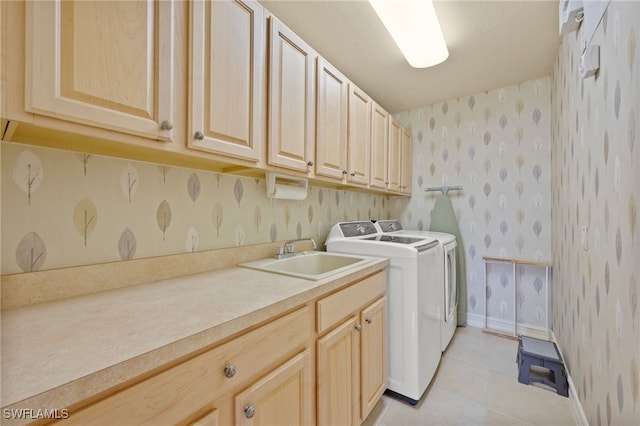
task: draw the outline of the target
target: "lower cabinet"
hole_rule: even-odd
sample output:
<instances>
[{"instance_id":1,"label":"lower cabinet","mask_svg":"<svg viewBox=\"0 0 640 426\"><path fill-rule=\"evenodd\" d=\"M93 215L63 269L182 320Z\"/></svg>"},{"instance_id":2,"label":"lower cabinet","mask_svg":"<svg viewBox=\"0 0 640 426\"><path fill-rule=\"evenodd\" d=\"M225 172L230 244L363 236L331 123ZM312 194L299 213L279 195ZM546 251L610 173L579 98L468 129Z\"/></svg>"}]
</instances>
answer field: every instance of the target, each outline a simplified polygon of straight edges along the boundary
<instances>
[{"instance_id":1,"label":"lower cabinet","mask_svg":"<svg viewBox=\"0 0 640 426\"><path fill-rule=\"evenodd\" d=\"M317 348L318 368L318 425L356 425L360 423L358 386L359 372L359 337L356 332L358 325L358 317L352 317L339 325L326 335L318 340Z\"/></svg>"},{"instance_id":2,"label":"lower cabinet","mask_svg":"<svg viewBox=\"0 0 640 426\"><path fill-rule=\"evenodd\" d=\"M360 353L361 417L363 421L370 413L386 389L387 381L386 323L386 297L382 297L363 310L360 316L360 324L362 325Z\"/></svg>"},{"instance_id":3,"label":"lower cabinet","mask_svg":"<svg viewBox=\"0 0 640 426\"><path fill-rule=\"evenodd\" d=\"M318 425L360 425L369 414L386 389L387 372L386 367L386 298L384 297L386 284L384 273L379 273L319 301L317 310L319 338L317 344L317 377Z\"/></svg>"},{"instance_id":4,"label":"lower cabinet","mask_svg":"<svg viewBox=\"0 0 640 426\"><path fill-rule=\"evenodd\" d=\"M242 392L235 397L234 410L237 425L310 425L312 421L312 373L313 375L311 352L307 350L286 362Z\"/></svg>"},{"instance_id":5,"label":"lower cabinet","mask_svg":"<svg viewBox=\"0 0 640 426\"><path fill-rule=\"evenodd\" d=\"M361 425L386 388L386 342L385 309L386 275L384 270L331 293L209 349L204 349L185 360L179 360L161 371L130 384L117 387L91 401L85 401L68 407L70 417L63 420L64 426L79 425L181 425L204 426L231 425Z\"/></svg>"},{"instance_id":6,"label":"lower cabinet","mask_svg":"<svg viewBox=\"0 0 640 426\"><path fill-rule=\"evenodd\" d=\"M309 305L299 309L201 354L80 409L69 408L70 418L63 420L64 425L138 425L142 424L167 425L265 424L285 424L287 419L294 419L288 424L310 424L307 420L312 418L313 371L309 344L312 340L311 311ZM283 414L279 411L282 406L287 408Z\"/></svg>"},{"instance_id":7,"label":"lower cabinet","mask_svg":"<svg viewBox=\"0 0 640 426\"><path fill-rule=\"evenodd\" d=\"M190 426L218 426L221 424L219 420L219 409L214 409L203 416L194 422L190 423Z\"/></svg>"}]
</instances>

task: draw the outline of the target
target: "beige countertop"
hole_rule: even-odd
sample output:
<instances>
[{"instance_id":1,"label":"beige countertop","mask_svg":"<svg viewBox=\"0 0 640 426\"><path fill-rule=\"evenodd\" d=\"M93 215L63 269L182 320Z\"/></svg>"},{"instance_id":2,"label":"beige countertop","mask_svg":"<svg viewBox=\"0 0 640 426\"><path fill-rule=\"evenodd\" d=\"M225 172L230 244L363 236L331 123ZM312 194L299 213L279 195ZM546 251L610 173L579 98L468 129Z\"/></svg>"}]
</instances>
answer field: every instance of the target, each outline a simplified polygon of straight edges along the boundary
<instances>
[{"instance_id":1,"label":"beige countertop","mask_svg":"<svg viewBox=\"0 0 640 426\"><path fill-rule=\"evenodd\" d=\"M197 274L3 311L2 316L2 369L1 404L3 408L62 409L209 345L354 281L381 270L389 264L387 259L370 258L369 262L326 279L313 281L238 267Z\"/></svg>"}]
</instances>

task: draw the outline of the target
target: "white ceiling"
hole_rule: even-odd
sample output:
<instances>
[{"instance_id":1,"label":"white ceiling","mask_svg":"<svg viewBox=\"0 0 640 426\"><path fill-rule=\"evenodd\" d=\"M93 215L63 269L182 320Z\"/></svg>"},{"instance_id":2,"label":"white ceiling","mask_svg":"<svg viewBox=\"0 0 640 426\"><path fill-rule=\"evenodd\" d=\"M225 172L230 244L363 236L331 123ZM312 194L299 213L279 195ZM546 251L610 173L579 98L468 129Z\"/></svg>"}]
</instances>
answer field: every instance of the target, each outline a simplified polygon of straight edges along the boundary
<instances>
[{"instance_id":1,"label":"white ceiling","mask_svg":"<svg viewBox=\"0 0 640 426\"><path fill-rule=\"evenodd\" d=\"M558 34L558 2L554 0L520 1L457 0L433 1L449 50L449 58L443 63L432 68L416 69L410 67L366 0L337 1L333 0L260 0L263 5L351 80L391 113L395 113L445 100L506 86L550 74L552 70L560 38Z\"/></svg>"}]
</instances>

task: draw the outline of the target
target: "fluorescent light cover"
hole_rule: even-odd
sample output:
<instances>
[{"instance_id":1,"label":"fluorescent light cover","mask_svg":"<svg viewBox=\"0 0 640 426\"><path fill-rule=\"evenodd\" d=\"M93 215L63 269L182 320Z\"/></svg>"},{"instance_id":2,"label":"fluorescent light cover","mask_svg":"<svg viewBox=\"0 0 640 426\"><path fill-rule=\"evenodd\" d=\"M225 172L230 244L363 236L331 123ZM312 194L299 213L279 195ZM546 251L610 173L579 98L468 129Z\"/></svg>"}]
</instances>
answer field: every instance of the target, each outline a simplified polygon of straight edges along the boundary
<instances>
[{"instance_id":1,"label":"fluorescent light cover","mask_svg":"<svg viewBox=\"0 0 640 426\"><path fill-rule=\"evenodd\" d=\"M369 2L389 32L410 65L416 68L426 68L443 62L449 54L433 4L431 0L369 0Z\"/></svg>"}]
</instances>

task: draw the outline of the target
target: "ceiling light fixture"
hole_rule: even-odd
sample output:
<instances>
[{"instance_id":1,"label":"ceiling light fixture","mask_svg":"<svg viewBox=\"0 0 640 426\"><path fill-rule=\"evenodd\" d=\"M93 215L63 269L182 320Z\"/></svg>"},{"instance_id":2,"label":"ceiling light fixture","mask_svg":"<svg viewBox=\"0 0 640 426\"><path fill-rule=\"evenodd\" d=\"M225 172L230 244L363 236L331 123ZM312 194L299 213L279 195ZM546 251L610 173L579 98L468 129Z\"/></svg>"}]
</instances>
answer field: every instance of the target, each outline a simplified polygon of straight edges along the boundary
<instances>
[{"instance_id":1,"label":"ceiling light fixture","mask_svg":"<svg viewBox=\"0 0 640 426\"><path fill-rule=\"evenodd\" d=\"M383 23L410 65L416 68L424 68L436 65L446 60L449 54L433 4L431 0L369 0L369 2Z\"/></svg>"}]
</instances>

